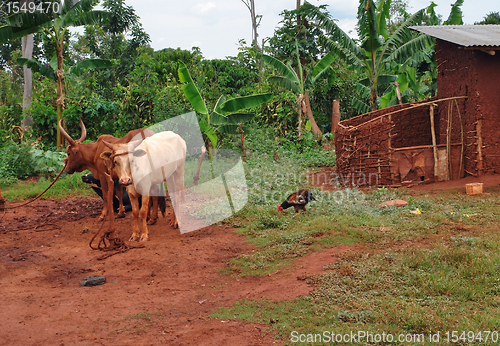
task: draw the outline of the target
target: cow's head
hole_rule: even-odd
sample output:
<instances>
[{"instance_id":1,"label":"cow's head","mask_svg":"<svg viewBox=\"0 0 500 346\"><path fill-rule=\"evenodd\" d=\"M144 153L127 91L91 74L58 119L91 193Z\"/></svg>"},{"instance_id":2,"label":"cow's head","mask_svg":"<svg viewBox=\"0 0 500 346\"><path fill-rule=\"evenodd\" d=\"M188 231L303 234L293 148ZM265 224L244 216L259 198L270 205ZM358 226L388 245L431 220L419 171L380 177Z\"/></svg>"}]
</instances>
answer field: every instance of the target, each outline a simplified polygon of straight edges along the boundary
<instances>
[{"instance_id":1,"label":"cow's head","mask_svg":"<svg viewBox=\"0 0 500 346\"><path fill-rule=\"evenodd\" d=\"M134 157L139 157L146 154L145 150L137 149L136 148L143 140L138 140L122 144L113 144L103 140L103 143L113 151L109 152L103 152L100 157L111 162L110 168L118 178L119 184L127 186L132 184L132 178L131 167L134 163Z\"/></svg>"},{"instance_id":2,"label":"cow's head","mask_svg":"<svg viewBox=\"0 0 500 346\"><path fill-rule=\"evenodd\" d=\"M80 172L87 168L84 158L81 151L81 146L86 136L86 130L83 122L80 117L79 121L82 133L80 139L76 140L72 139L67 133L64 129L62 125L62 118L58 124L61 133L65 138L69 144L67 148L67 153L68 157L63 160L67 163L65 171L69 174L76 172Z\"/></svg>"}]
</instances>

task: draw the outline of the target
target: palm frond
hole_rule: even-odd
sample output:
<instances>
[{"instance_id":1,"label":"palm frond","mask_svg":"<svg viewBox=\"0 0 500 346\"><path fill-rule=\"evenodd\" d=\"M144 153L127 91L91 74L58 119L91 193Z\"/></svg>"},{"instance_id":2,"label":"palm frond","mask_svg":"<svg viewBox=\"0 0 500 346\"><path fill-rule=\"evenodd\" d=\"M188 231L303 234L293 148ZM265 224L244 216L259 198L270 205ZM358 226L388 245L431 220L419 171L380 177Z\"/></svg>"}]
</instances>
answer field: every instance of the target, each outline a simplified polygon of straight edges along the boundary
<instances>
[{"instance_id":1,"label":"palm frond","mask_svg":"<svg viewBox=\"0 0 500 346\"><path fill-rule=\"evenodd\" d=\"M358 99L355 97L353 97L351 103L351 104L355 110L356 109L360 114L366 113L370 111L370 106L362 101Z\"/></svg>"},{"instance_id":2,"label":"palm frond","mask_svg":"<svg viewBox=\"0 0 500 346\"><path fill-rule=\"evenodd\" d=\"M284 77L294 81L298 83L299 81L297 74L288 66L279 60L273 57L267 55L263 55L263 61L276 69L279 74Z\"/></svg>"},{"instance_id":3,"label":"palm frond","mask_svg":"<svg viewBox=\"0 0 500 346\"><path fill-rule=\"evenodd\" d=\"M355 51L350 50L346 47L343 46L336 41L332 39L325 36L320 36L319 38L320 44L328 48L330 52L337 56L345 62L349 64L361 67L365 66L362 60L357 56ZM356 50L362 54L360 50Z\"/></svg>"},{"instance_id":4,"label":"palm frond","mask_svg":"<svg viewBox=\"0 0 500 346\"><path fill-rule=\"evenodd\" d=\"M365 0L367 2L361 1L358 11L359 22L359 32L363 42L361 46L363 49L371 54L377 50L383 45L379 37L376 12L376 6L373 0ZM374 55L370 59L375 59Z\"/></svg>"},{"instance_id":5,"label":"palm frond","mask_svg":"<svg viewBox=\"0 0 500 346\"><path fill-rule=\"evenodd\" d=\"M6 18L6 23L12 27L26 29L29 27L39 26L43 25L52 21L52 17L48 16L47 14L36 11L33 13L25 12L21 12L12 15Z\"/></svg>"},{"instance_id":6,"label":"palm frond","mask_svg":"<svg viewBox=\"0 0 500 346\"><path fill-rule=\"evenodd\" d=\"M443 24L446 25L463 25L463 14L461 9L460 6L462 6L464 2L464 0L458 0L453 4L451 5L452 7L450 14L448 18Z\"/></svg>"},{"instance_id":7,"label":"palm frond","mask_svg":"<svg viewBox=\"0 0 500 346\"><path fill-rule=\"evenodd\" d=\"M312 75L313 79L315 80L317 76L321 73L322 73L335 61L335 57L330 53L328 53L321 59L320 60L314 67Z\"/></svg>"},{"instance_id":8,"label":"palm frond","mask_svg":"<svg viewBox=\"0 0 500 346\"><path fill-rule=\"evenodd\" d=\"M0 44L3 44L11 40L19 38L34 33L42 31L46 27L50 27L52 24L52 18L42 13L36 12L32 13L26 12L12 15L6 18L8 25L0 26Z\"/></svg>"},{"instance_id":9,"label":"palm frond","mask_svg":"<svg viewBox=\"0 0 500 346\"><path fill-rule=\"evenodd\" d=\"M56 78L54 72L54 71L51 67L44 64L36 60L23 58L18 58L17 61L20 66L26 65L29 68L34 72L37 72L50 79L55 80Z\"/></svg>"},{"instance_id":10,"label":"palm frond","mask_svg":"<svg viewBox=\"0 0 500 346\"><path fill-rule=\"evenodd\" d=\"M94 6L95 1L93 0L80 0L73 5L74 1L70 0L65 0L62 7L61 16L66 16L69 12L72 16L75 15L79 16L78 15L91 11Z\"/></svg>"},{"instance_id":11,"label":"palm frond","mask_svg":"<svg viewBox=\"0 0 500 346\"><path fill-rule=\"evenodd\" d=\"M392 52L384 61L388 62L392 61L403 62L400 60L406 59L409 57L416 55L420 55L423 51L431 45L433 40L429 35L422 34L409 41L403 44Z\"/></svg>"},{"instance_id":12,"label":"palm frond","mask_svg":"<svg viewBox=\"0 0 500 346\"><path fill-rule=\"evenodd\" d=\"M300 92L300 87L298 83L299 82L293 81L285 77L279 76L272 76L268 78L269 81L282 87L297 93Z\"/></svg>"},{"instance_id":13,"label":"palm frond","mask_svg":"<svg viewBox=\"0 0 500 346\"><path fill-rule=\"evenodd\" d=\"M323 13L319 8L306 1L302 7L306 12L308 17L313 21L320 27L325 30L326 35L334 41L336 41L339 45L347 50L353 51L356 55L360 55L361 51L355 41L340 28L334 20L330 18L327 14Z\"/></svg>"},{"instance_id":14,"label":"palm frond","mask_svg":"<svg viewBox=\"0 0 500 346\"><path fill-rule=\"evenodd\" d=\"M72 73L76 75L80 75L84 72L89 69L98 69L109 68L113 66L113 65L112 61L103 59L86 59L75 65L70 68L70 73Z\"/></svg>"},{"instance_id":15,"label":"palm frond","mask_svg":"<svg viewBox=\"0 0 500 346\"><path fill-rule=\"evenodd\" d=\"M408 39L408 35L411 35L412 31L407 28L410 26L415 25L421 22L426 9L423 8L412 15L400 25L388 39L386 42L386 46L390 47L402 45Z\"/></svg>"},{"instance_id":16,"label":"palm frond","mask_svg":"<svg viewBox=\"0 0 500 346\"><path fill-rule=\"evenodd\" d=\"M100 24L110 19L112 14L106 11L97 10L86 12L79 16L68 16L61 18L61 26L66 27L71 26L75 27L87 25Z\"/></svg>"},{"instance_id":17,"label":"palm frond","mask_svg":"<svg viewBox=\"0 0 500 346\"><path fill-rule=\"evenodd\" d=\"M378 12L376 18L378 30L377 30L379 34L383 36L386 40L389 36L389 34L387 28L387 21L386 19L390 17L390 13L391 1L389 0L380 0L377 5L377 10Z\"/></svg>"},{"instance_id":18,"label":"palm frond","mask_svg":"<svg viewBox=\"0 0 500 346\"><path fill-rule=\"evenodd\" d=\"M214 125L221 125L228 124L229 122L226 116L224 116L221 114L217 112L212 112L210 115L210 123Z\"/></svg>"}]
</instances>

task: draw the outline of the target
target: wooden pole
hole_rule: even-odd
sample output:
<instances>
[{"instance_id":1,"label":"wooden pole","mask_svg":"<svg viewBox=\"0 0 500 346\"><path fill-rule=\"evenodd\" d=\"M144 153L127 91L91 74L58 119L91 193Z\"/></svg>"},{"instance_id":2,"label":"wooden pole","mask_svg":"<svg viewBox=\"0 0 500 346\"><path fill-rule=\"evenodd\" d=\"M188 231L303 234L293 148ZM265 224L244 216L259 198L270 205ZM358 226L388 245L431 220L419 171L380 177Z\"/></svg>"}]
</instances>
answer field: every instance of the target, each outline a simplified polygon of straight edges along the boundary
<instances>
[{"instance_id":1,"label":"wooden pole","mask_svg":"<svg viewBox=\"0 0 500 346\"><path fill-rule=\"evenodd\" d=\"M459 178L463 178L461 177L464 176L463 172L464 166L463 162L464 156L464 126L462 120L461 114L459 108L457 100L455 99L454 101L456 106L460 123L461 129L461 152L459 170Z\"/></svg>"},{"instance_id":2,"label":"wooden pole","mask_svg":"<svg viewBox=\"0 0 500 346\"><path fill-rule=\"evenodd\" d=\"M434 108L436 105L431 103L430 108L430 116L431 132L433 149L434 161L434 180L438 182L438 157L437 146L435 130Z\"/></svg>"},{"instance_id":3,"label":"wooden pole","mask_svg":"<svg viewBox=\"0 0 500 346\"><path fill-rule=\"evenodd\" d=\"M340 112L340 103L339 99L334 99L332 105L332 119L331 132L332 134L336 134L338 130L341 115Z\"/></svg>"},{"instance_id":4,"label":"wooden pole","mask_svg":"<svg viewBox=\"0 0 500 346\"><path fill-rule=\"evenodd\" d=\"M448 177L447 181L452 179L452 170L451 149L451 138L452 118L452 105L451 100L448 105L449 105L448 109L447 134L447 148L446 146L448 165Z\"/></svg>"},{"instance_id":5,"label":"wooden pole","mask_svg":"<svg viewBox=\"0 0 500 346\"><path fill-rule=\"evenodd\" d=\"M403 104L401 95L399 87L399 83L396 81L394 82L397 95L397 99L398 99L400 105L402 105Z\"/></svg>"},{"instance_id":6,"label":"wooden pole","mask_svg":"<svg viewBox=\"0 0 500 346\"><path fill-rule=\"evenodd\" d=\"M388 133L388 157L390 162L392 162L392 136L392 128L394 127L390 127ZM390 170L390 174L391 184L394 184L395 172L396 166L391 164ZM388 119L390 124L393 125L392 120L392 114L389 114Z\"/></svg>"},{"instance_id":7,"label":"wooden pole","mask_svg":"<svg viewBox=\"0 0 500 346\"><path fill-rule=\"evenodd\" d=\"M482 119L479 119L476 125L477 141L477 176L479 176L483 175L483 163L482 148L483 144L482 137Z\"/></svg>"},{"instance_id":8,"label":"wooden pole","mask_svg":"<svg viewBox=\"0 0 500 346\"><path fill-rule=\"evenodd\" d=\"M340 115L340 100L338 99L334 99L332 105L332 134L336 134L339 129Z\"/></svg>"}]
</instances>

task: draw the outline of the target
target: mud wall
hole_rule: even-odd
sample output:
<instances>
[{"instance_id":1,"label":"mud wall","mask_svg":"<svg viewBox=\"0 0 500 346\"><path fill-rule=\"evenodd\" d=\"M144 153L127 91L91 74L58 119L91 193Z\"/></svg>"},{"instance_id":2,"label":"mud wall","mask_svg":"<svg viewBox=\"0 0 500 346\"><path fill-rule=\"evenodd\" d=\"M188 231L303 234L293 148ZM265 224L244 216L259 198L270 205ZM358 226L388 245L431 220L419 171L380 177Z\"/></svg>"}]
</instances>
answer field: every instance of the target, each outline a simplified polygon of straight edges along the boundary
<instances>
[{"instance_id":1,"label":"mud wall","mask_svg":"<svg viewBox=\"0 0 500 346\"><path fill-rule=\"evenodd\" d=\"M337 159L337 173L347 181L355 181L357 185L373 184L376 175L378 185L397 185L402 181L397 168L397 160L394 154L394 149L408 147L432 145L432 139L431 132L428 100L419 102L393 106L343 121L339 125L339 130L335 136ZM355 179L345 179L346 175L352 178L353 173Z\"/></svg>"},{"instance_id":2,"label":"mud wall","mask_svg":"<svg viewBox=\"0 0 500 346\"><path fill-rule=\"evenodd\" d=\"M460 100L452 103L440 104L437 117L439 122L439 144L445 144L447 129L451 123L451 137L452 143L460 143L463 132L464 142L464 164L465 172L472 175L479 175L489 172L500 172L500 85L497 81L500 77L500 54L491 55L479 50L470 50L452 43L436 39L436 56L438 67L438 98L443 98L466 95L468 99ZM478 127L480 127L480 134L482 146L479 140ZM457 104L461 112L457 112Z\"/></svg>"},{"instance_id":3,"label":"mud wall","mask_svg":"<svg viewBox=\"0 0 500 346\"><path fill-rule=\"evenodd\" d=\"M492 56L480 51L475 51L477 58L476 70L477 72L477 86L475 92L475 98L477 98L477 112L478 118L482 119L482 131L484 170L485 173L500 173L500 78L500 51L496 51L496 55Z\"/></svg>"},{"instance_id":4,"label":"mud wall","mask_svg":"<svg viewBox=\"0 0 500 346\"><path fill-rule=\"evenodd\" d=\"M388 185L392 184L391 156L389 142L389 134L394 128L393 123L389 121L387 117L382 117L374 121L370 121L360 124L355 127L348 127L340 126L335 139L337 158L337 173L341 181L346 182L350 185L355 185L359 186L366 185L374 186L379 185Z\"/></svg>"},{"instance_id":5,"label":"mud wall","mask_svg":"<svg viewBox=\"0 0 500 346\"><path fill-rule=\"evenodd\" d=\"M401 105L397 105L358 116L341 122L344 127L355 127L374 119L388 114L389 113L395 113L387 116L390 121L394 124L394 128L391 132L391 148L397 148L422 145L431 145L432 141L429 116L429 106L415 107L415 105L431 101L429 99L415 103L408 103Z\"/></svg>"}]
</instances>

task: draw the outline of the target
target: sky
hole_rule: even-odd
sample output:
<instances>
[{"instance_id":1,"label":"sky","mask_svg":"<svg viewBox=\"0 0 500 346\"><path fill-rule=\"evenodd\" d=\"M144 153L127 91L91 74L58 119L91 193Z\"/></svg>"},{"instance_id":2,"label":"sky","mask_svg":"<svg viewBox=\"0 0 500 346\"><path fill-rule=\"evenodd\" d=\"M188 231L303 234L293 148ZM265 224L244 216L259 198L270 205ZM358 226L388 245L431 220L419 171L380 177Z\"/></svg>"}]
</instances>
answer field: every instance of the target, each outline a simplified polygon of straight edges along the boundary
<instances>
[{"instance_id":1,"label":"sky","mask_svg":"<svg viewBox=\"0 0 500 346\"><path fill-rule=\"evenodd\" d=\"M250 46L252 38L252 32L250 12L242 0L126 0L126 4L134 8L145 30L151 37L151 46L156 50L167 48L179 48L189 50L193 47L199 47L205 59L223 59L228 56L237 56L239 40L244 39ZM258 30L259 41L264 38L272 37L282 18L280 14L284 9L291 10L296 7L296 0L255 0L256 13L263 16ZM338 20L338 24L345 32L354 31L358 2L357 0L308 0L315 5L328 5L328 9L333 18ZM472 24L483 19L488 13L500 11L500 0L465 0L462 8L465 24ZM456 0L433 0L438 5L435 9L437 13L442 15L445 21L448 17L452 4ZM412 13L431 4L431 0L409 0L409 12Z\"/></svg>"}]
</instances>

